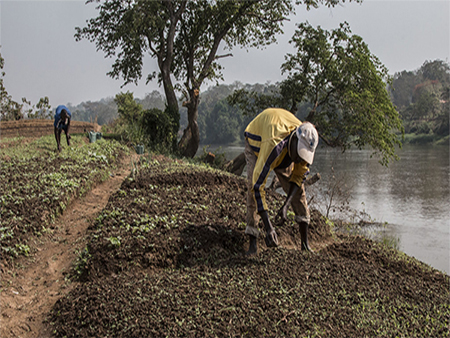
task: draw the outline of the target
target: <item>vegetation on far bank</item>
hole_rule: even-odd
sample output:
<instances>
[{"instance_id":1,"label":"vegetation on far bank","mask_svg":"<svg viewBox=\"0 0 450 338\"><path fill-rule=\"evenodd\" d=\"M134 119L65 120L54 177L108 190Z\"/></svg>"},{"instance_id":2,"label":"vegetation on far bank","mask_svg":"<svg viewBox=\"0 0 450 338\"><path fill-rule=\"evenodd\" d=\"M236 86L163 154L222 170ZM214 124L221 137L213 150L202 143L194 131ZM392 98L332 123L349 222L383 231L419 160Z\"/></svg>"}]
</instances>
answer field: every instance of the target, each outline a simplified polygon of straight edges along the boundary
<instances>
[{"instance_id":1,"label":"vegetation on far bank","mask_svg":"<svg viewBox=\"0 0 450 338\"><path fill-rule=\"evenodd\" d=\"M428 134L417 134L412 133L408 134L405 134L404 139L404 143L410 144L421 145L447 145L447 147L450 143L450 139L449 135L444 136L433 134L434 133Z\"/></svg>"}]
</instances>

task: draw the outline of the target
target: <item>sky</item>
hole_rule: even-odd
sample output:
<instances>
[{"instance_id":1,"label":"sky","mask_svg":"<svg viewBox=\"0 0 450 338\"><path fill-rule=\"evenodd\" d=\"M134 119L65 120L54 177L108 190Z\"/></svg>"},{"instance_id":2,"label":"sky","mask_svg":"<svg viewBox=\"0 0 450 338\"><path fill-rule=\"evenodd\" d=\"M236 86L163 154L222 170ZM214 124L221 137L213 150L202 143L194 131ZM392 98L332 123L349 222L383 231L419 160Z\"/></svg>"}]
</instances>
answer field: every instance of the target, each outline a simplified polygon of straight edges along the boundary
<instances>
[{"instance_id":1,"label":"sky","mask_svg":"<svg viewBox=\"0 0 450 338\"><path fill-rule=\"evenodd\" d=\"M77 104L87 101L98 101L103 98L114 97L118 92L132 91L135 97L141 98L154 90L161 90L156 82L145 85L146 74L157 70L157 62L149 57L144 62L143 79L138 84L121 87L124 81L111 78L105 74L110 70L114 60L105 58L102 51L96 51L95 44L84 39L78 42L74 39L75 27L84 27L87 20L97 16L96 4L85 4L84 0L71 1L63 0L44 1L0 0L0 52L5 61L4 72L4 86L14 100L20 102L23 96L35 104L41 97L48 96L52 107L62 104ZM292 51L289 41L295 30L295 24L307 21L314 27L319 26L329 30L337 28L341 22L348 21L353 34L361 36L368 45L371 53L377 56L393 76L396 72L417 70L425 61L442 60L450 63L450 0L366 0L361 4L346 2L334 8L322 7L308 11L303 7L299 7L296 13L285 26L284 35L278 37L278 43L262 50L254 49L250 50L234 49L231 57L220 59L224 69L224 84L230 84L236 81L244 83L274 83L283 79L280 69L285 54ZM215 84L210 82L203 89Z\"/></svg>"}]
</instances>

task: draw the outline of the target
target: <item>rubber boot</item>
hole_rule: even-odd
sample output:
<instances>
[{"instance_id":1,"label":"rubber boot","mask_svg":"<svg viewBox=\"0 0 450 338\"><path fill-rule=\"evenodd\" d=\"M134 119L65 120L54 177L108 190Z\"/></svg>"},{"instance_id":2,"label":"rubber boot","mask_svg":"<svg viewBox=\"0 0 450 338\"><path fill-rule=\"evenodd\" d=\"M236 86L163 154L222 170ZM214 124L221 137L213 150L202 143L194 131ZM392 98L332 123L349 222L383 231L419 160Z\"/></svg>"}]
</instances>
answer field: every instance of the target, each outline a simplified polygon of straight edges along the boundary
<instances>
[{"instance_id":1,"label":"rubber boot","mask_svg":"<svg viewBox=\"0 0 450 338\"><path fill-rule=\"evenodd\" d=\"M306 251L313 252L313 250L309 247L308 240L308 232L309 224L305 222L300 222L299 225L300 232L301 238L301 249L302 251Z\"/></svg>"}]
</instances>

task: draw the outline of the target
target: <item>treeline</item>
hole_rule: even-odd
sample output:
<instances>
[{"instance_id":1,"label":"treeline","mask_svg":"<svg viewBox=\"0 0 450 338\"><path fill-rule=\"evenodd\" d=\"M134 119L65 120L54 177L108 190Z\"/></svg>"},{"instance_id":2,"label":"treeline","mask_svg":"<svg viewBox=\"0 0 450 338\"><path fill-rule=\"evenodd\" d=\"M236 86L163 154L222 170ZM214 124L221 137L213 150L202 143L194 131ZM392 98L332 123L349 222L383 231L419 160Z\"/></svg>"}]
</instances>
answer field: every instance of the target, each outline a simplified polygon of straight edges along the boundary
<instances>
[{"instance_id":1,"label":"treeline","mask_svg":"<svg viewBox=\"0 0 450 338\"><path fill-rule=\"evenodd\" d=\"M427 61L418 69L414 71L404 71L394 74L392 83L389 88L392 101L400 113L407 134L428 135L430 140L436 137L444 137L449 135L450 90L450 67L448 63L440 60ZM278 84L243 84L238 81L230 85L223 84L211 87L200 94L201 101L199 107L198 123L200 131L200 143L205 144L227 144L242 141L244 129L253 116L243 115L238 108L229 104L228 98L236 89L244 89L261 93L279 92ZM119 116L117 104L114 97L109 97L96 102L87 101L75 106L70 104L67 105L73 114L73 119L79 121L96 122L101 125L113 125ZM164 97L158 90L147 94L142 98L133 98L145 110L156 109L164 111L166 105ZM300 103L297 115L301 121L306 117L311 107L307 104ZM180 101L180 134L187 124L187 114Z\"/></svg>"},{"instance_id":2,"label":"treeline","mask_svg":"<svg viewBox=\"0 0 450 338\"><path fill-rule=\"evenodd\" d=\"M100 125L107 125L113 123L118 117L118 107L114 97L108 97L95 102L89 101L81 103L75 106L69 103L67 106L73 115L73 120L79 121L94 122L98 123ZM151 109L156 108L162 110L164 110L165 105L164 98L160 92L156 90L150 93L147 93L143 99L135 98L136 102L141 105L143 109Z\"/></svg>"},{"instance_id":3,"label":"treeline","mask_svg":"<svg viewBox=\"0 0 450 338\"><path fill-rule=\"evenodd\" d=\"M448 63L440 60L427 61L418 69L414 71L403 71L395 74L392 82L391 95L392 101L401 115L406 133L413 134L424 134L432 136L435 135L440 137L449 135L450 93L450 67Z\"/></svg>"},{"instance_id":4,"label":"treeline","mask_svg":"<svg viewBox=\"0 0 450 338\"><path fill-rule=\"evenodd\" d=\"M199 116L198 121L200 132L200 140L202 144L220 144L238 142L243 140L243 133L246 126L250 121L252 117L243 115L239 109L228 104L227 97L232 94L235 89L245 87L242 83L237 83L230 85L220 85L209 88L208 90L201 94L201 102L199 106ZM94 102L83 102L78 105L67 104L67 106L72 113L74 120L81 121L96 122L108 129L108 125L111 132L114 131L115 122L119 117L118 106L114 97L110 97ZM143 110L159 109L164 112L165 106L165 101L163 96L159 91L154 91L145 95L144 99L135 98L136 103L141 105ZM180 137L182 130L187 126L187 114L180 101ZM254 88L260 88L264 90L265 86L261 85L255 85L251 86L247 85L247 87Z\"/></svg>"},{"instance_id":5,"label":"treeline","mask_svg":"<svg viewBox=\"0 0 450 338\"><path fill-rule=\"evenodd\" d=\"M449 64L439 60L427 61L418 69L414 71L402 71L394 75L392 84L389 88L392 101L400 113L407 134L425 134L430 136L443 137L449 135L450 89L450 69ZM205 92L200 93L201 98L198 121L200 132L200 143L205 144L223 144L243 141L243 131L253 116L244 116L238 108L229 104L227 98L237 89L245 89L262 93L278 92L278 84L256 84L252 85L236 82L230 85L219 85L208 88ZM101 125L111 124L118 116L117 106L112 97L96 102L84 102L77 106L68 106L74 113L74 120L97 122ZM156 90L146 95L143 99L135 98L136 102L142 105L143 109L156 109L164 110L165 104L163 95ZM307 104L300 103L297 115L301 121L306 117L311 107ZM180 102L180 133L187 124L187 115Z\"/></svg>"}]
</instances>

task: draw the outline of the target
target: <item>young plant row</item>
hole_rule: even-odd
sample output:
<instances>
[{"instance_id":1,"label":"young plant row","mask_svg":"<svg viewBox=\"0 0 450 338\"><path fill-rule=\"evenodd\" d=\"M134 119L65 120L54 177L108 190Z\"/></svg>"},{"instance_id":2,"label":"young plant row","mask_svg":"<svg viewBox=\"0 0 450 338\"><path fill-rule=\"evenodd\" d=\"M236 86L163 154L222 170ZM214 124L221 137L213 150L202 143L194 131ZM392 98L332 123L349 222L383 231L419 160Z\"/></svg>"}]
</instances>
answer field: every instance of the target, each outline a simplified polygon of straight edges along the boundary
<instances>
[{"instance_id":1,"label":"young plant row","mask_svg":"<svg viewBox=\"0 0 450 338\"><path fill-rule=\"evenodd\" d=\"M229 239L230 243L225 257L238 254L242 248L242 235L233 243L242 227L242 221L245 217L245 200L244 195L245 181L241 178L209 168L196 166L185 162L167 159L168 163L142 159L138 165L138 173L127 178L117 193L112 196L104 209L93 224L90 243L86 250L92 257L91 262L86 264L84 257L79 260L81 266L77 265L76 270L80 275L90 275L105 271L117 271L135 266L146 266L150 265L158 267L176 266L190 264L205 257L198 251L206 251L216 256L223 253L213 249L210 243L205 243L210 235ZM198 238L195 233L205 228L203 238ZM208 184L215 181L223 181L222 185ZM240 191L233 190L240 185ZM223 196L221 191L226 191L227 195Z\"/></svg>"},{"instance_id":2,"label":"young plant row","mask_svg":"<svg viewBox=\"0 0 450 338\"><path fill-rule=\"evenodd\" d=\"M46 136L29 143L16 142L14 146L3 148L0 153L1 158L0 169L0 189L2 193L0 197L0 239L2 259L10 259L22 254L28 255L30 251L28 240L33 236L39 236L50 227L58 215L65 210L71 199L79 197L89 191L94 184L106 179L116 164L120 156L126 152L126 148L119 143L101 140L88 145L82 137L72 137L72 147L65 147L61 153L55 152L55 142L52 137Z\"/></svg>"},{"instance_id":3,"label":"young plant row","mask_svg":"<svg viewBox=\"0 0 450 338\"><path fill-rule=\"evenodd\" d=\"M49 320L56 335L62 337L89 336L116 337L167 336L171 337L228 336L258 337L267 336L300 337L385 337L448 336L449 305L448 277L426 268L413 259L407 260L396 251L360 237L341 237L313 255L285 247L263 250L254 258L244 258L245 181L211 169L174 161L152 160L140 165L137 175L128 177L90 228L89 243L79 256L75 271L85 277L76 289L56 303ZM279 233L288 232L292 238L299 235L290 224L279 228ZM277 210L282 200L269 195L270 203ZM317 213L312 213L313 223L320 222Z\"/></svg>"}]
</instances>

